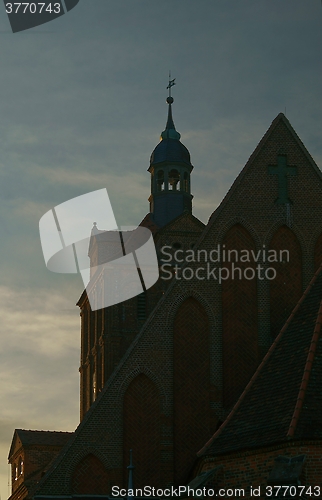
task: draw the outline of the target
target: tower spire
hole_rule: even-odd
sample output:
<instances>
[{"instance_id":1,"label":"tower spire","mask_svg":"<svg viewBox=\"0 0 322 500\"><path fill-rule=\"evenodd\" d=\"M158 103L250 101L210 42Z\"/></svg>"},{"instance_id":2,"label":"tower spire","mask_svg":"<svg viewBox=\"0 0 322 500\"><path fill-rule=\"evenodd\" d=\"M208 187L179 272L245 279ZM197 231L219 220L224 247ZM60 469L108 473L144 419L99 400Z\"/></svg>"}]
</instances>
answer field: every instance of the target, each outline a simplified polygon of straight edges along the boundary
<instances>
[{"instance_id":1,"label":"tower spire","mask_svg":"<svg viewBox=\"0 0 322 500\"><path fill-rule=\"evenodd\" d=\"M151 174L151 194L149 198L150 206L150 212L153 220L157 226L162 227L181 214L185 211L192 212L192 198L190 182L190 176L193 166L191 163L189 151L180 141L180 134L176 131L172 116L172 108L173 98L171 95L171 89L175 84L175 79L171 79L171 73L169 73L169 82L167 87L169 94L166 100L168 107L168 116L165 130L162 132L160 141L153 151L150 158L150 165L148 170Z\"/></svg>"},{"instance_id":2,"label":"tower spire","mask_svg":"<svg viewBox=\"0 0 322 500\"><path fill-rule=\"evenodd\" d=\"M171 80L171 73L169 70L169 83L167 87L168 91L169 89L169 94L166 100L169 106L168 111L168 116L165 130L161 133L161 139L169 139L180 140L181 134L176 131L172 115L172 105L174 101L173 97L171 95L171 88L176 84L174 79Z\"/></svg>"}]
</instances>

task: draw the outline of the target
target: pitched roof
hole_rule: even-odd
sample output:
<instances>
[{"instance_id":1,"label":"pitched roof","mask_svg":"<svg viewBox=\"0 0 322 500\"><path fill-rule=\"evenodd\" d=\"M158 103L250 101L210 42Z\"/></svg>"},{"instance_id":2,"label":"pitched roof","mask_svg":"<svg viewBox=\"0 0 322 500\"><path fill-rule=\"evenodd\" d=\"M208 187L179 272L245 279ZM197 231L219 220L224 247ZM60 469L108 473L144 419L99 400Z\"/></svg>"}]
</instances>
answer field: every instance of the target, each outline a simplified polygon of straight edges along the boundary
<instances>
[{"instance_id":1,"label":"pitched roof","mask_svg":"<svg viewBox=\"0 0 322 500\"><path fill-rule=\"evenodd\" d=\"M9 459L13 453L16 440L19 438L23 447L34 445L47 446L56 446L63 447L69 439L74 433L72 432L50 431L26 430L22 429L15 429L14 437L13 438L12 443L9 454Z\"/></svg>"},{"instance_id":2,"label":"pitched roof","mask_svg":"<svg viewBox=\"0 0 322 500\"><path fill-rule=\"evenodd\" d=\"M247 175L256 159L261 152L267 145L272 135L277 128L282 125L287 129L294 141L307 159L309 163L312 167L320 180L322 180L322 173L289 121L283 113L279 113L272 122L270 126L262 138L249 158L245 166L238 175L220 204L210 216L209 220L213 225L217 217L226 204L231 198L235 197L240 188L241 183ZM281 152L285 150L285 145L281 144Z\"/></svg>"},{"instance_id":3,"label":"pitched roof","mask_svg":"<svg viewBox=\"0 0 322 500\"><path fill-rule=\"evenodd\" d=\"M322 265L321 265L281 331L224 423L203 448L199 451L198 455L218 455L232 451L260 447L292 439L322 439L322 339L320 334L322 319Z\"/></svg>"}]
</instances>

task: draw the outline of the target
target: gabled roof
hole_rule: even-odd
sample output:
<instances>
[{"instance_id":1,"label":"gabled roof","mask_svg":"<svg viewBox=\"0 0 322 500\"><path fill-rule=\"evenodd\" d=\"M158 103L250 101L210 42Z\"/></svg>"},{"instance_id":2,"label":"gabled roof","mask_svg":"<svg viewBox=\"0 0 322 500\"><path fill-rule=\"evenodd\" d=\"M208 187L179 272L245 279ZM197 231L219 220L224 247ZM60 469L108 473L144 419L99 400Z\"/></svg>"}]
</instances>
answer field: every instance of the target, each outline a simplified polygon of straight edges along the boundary
<instances>
[{"instance_id":1,"label":"gabled roof","mask_svg":"<svg viewBox=\"0 0 322 500\"><path fill-rule=\"evenodd\" d=\"M12 455L14 451L17 440L19 439L23 447L35 445L46 446L56 446L60 447L64 446L74 432L47 431L29 430L19 429L15 429L11 447L9 453L9 460Z\"/></svg>"},{"instance_id":2,"label":"gabled roof","mask_svg":"<svg viewBox=\"0 0 322 500\"><path fill-rule=\"evenodd\" d=\"M320 334L322 318L322 265L321 265L281 331L224 423L204 447L199 451L198 455L218 455L233 451L265 446L291 439L322 439L322 339Z\"/></svg>"},{"instance_id":3,"label":"gabled roof","mask_svg":"<svg viewBox=\"0 0 322 500\"><path fill-rule=\"evenodd\" d=\"M237 177L228 191L226 195L220 204L210 217L209 221L213 223L217 216L221 211L229 200L234 197L240 188L242 182L249 172L258 156L265 148L267 145L276 128L282 125L287 129L294 142L299 148L307 159L308 162L316 173L320 180L322 180L322 173L312 157L308 151L292 126L289 121L283 113L279 113L273 121L253 152L249 158L246 164ZM285 150L285 145L281 144L281 153L284 154Z\"/></svg>"}]
</instances>

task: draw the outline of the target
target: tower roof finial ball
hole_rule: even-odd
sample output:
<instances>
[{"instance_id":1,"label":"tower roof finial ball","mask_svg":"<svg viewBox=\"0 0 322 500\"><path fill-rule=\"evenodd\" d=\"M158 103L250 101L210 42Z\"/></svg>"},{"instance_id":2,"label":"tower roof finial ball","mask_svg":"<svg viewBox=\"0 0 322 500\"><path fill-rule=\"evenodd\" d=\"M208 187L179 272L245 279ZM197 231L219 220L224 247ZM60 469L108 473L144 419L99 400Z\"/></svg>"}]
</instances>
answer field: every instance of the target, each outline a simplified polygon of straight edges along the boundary
<instances>
[{"instance_id":1,"label":"tower roof finial ball","mask_svg":"<svg viewBox=\"0 0 322 500\"><path fill-rule=\"evenodd\" d=\"M166 101L168 104L172 104L174 101L173 97L169 96L168 96L166 100Z\"/></svg>"}]
</instances>

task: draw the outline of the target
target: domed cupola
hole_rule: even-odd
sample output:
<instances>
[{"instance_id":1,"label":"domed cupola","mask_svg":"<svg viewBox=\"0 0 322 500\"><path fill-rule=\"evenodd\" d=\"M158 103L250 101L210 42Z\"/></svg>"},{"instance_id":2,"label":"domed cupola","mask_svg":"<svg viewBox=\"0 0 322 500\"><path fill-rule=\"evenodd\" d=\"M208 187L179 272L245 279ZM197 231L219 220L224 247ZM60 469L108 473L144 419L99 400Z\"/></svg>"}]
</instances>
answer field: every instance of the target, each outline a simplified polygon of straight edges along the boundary
<instances>
[{"instance_id":1,"label":"domed cupola","mask_svg":"<svg viewBox=\"0 0 322 500\"><path fill-rule=\"evenodd\" d=\"M174 101L173 97L168 97L166 101L169 105L168 114L168 118L165 130L161 133L160 142L151 154L150 162L150 166L163 162L182 162L192 167L190 160L190 154L188 150L180 141L181 134L176 131L172 116L172 108L171 106Z\"/></svg>"},{"instance_id":2,"label":"domed cupola","mask_svg":"<svg viewBox=\"0 0 322 500\"><path fill-rule=\"evenodd\" d=\"M192 209L192 197L190 187L190 175L193 168L190 159L190 154L188 150L180 141L180 133L176 131L172 115L172 105L174 101L171 95L171 87L175 84L175 80L169 80L169 95L166 100L168 104L168 117L165 130L161 134L160 142L153 151L150 158L150 166L148 170L151 174L151 194L149 198L150 204L150 211L156 224L161 227L165 225L186 210L191 213Z\"/></svg>"}]
</instances>

